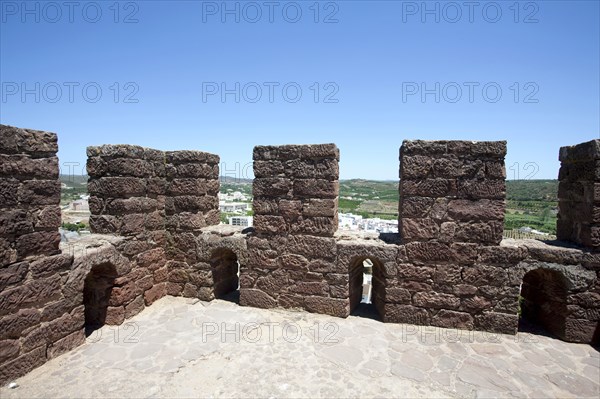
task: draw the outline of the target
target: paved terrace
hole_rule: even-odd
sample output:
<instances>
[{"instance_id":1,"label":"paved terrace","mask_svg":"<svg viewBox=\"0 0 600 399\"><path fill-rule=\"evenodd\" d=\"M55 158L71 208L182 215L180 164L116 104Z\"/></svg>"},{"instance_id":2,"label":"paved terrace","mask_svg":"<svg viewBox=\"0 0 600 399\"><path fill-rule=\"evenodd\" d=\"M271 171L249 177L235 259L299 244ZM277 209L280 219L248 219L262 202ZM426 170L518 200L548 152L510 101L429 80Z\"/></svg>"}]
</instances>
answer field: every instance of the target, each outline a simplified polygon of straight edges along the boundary
<instances>
[{"instance_id":1,"label":"paved terrace","mask_svg":"<svg viewBox=\"0 0 600 399\"><path fill-rule=\"evenodd\" d=\"M597 398L600 394L600 353L589 345L567 343L548 337L522 333L511 336L383 323L368 318L351 316L347 320L303 312L242 308L231 302L217 300L210 303L175 297L165 297L119 327L106 326L89 336L86 343L73 351L50 361L17 381L17 389L0 388L0 398L97 397L295 397L465 397L469 398L502 397L582 397Z\"/></svg>"}]
</instances>

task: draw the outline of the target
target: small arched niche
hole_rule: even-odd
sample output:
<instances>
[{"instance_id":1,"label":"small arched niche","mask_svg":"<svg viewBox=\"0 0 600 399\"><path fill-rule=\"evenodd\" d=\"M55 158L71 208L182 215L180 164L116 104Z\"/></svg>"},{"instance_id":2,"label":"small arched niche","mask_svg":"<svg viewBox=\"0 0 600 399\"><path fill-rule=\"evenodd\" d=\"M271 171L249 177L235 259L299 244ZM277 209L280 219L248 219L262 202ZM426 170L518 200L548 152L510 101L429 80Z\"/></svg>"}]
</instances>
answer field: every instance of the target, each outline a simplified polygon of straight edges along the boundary
<instances>
[{"instance_id":1,"label":"small arched niche","mask_svg":"<svg viewBox=\"0 0 600 399\"><path fill-rule=\"evenodd\" d=\"M377 310L377 306L380 298L384 298L384 287L381 272L383 267L381 262L377 258L368 256L362 256L352 260L349 269L349 294L351 314L381 320L380 316Z\"/></svg>"},{"instance_id":2,"label":"small arched niche","mask_svg":"<svg viewBox=\"0 0 600 399\"><path fill-rule=\"evenodd\" d=\"M91 335L94 331L100 328L105 324L110 297L114 286L114 282L117 275L116 267L110 263L103 263L105 264L94 265L86 277L84 281L83 297L85 318L85 331L87 336Z\"/></svg>"},{"instance_id":3,"label":"small arched niche","mask_svg":"<svg viewBox=\"0 0 600 399\"><path fill-rule=\"evenodd\" d=\"M542 330L559 338L565 338L566 319L568 314L567 303L567 280L561 272L554 270L539 268L528 272L524 276L521 288L521 295L519 299L520 307L521 326L525 326L525 329L536 330Z\"/></svg>"},{"instance_id":4,"label":"small arched niche","mask_svg":"<svg viewBox=\"0 0 600 399\"><path fill-rule=\"evenodd\" d=\"M235 302L239 302L239 276L240 268L237 255L232 250L225 248L218 248L212 252L210 263L213 280L215 298L229 300Z\"/></svg>"}]
</instances>

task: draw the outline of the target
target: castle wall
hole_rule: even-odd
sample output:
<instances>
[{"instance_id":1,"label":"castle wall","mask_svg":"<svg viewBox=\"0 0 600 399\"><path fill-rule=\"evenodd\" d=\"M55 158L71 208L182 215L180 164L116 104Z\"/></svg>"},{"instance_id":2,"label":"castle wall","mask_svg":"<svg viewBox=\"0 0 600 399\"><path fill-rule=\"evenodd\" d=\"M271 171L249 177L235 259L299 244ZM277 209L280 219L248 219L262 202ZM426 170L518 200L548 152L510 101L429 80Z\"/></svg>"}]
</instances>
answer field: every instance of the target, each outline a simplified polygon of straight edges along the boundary
<instances>
[{"instance_id":1,"label":"castle wall","mask_svg":"<svg viewBox=\"0 0 600 399\"><path fill-rule=\"evenodd\" d=\"M559 157L561 164L559 176L559 210L557 228L557 235L559 240L570 241L589 248L600 249L600 140L594 140L580 145L561 148Z\"/></svg>"},{"instance_id":2,"label":"castle wall","mask_svg":"<svg viewBox=\"0 0 600 399\"><path fill-rule=\"evenodd\" d=\"M506 142L434 141L405 141L400 150L400 188L399 227L403 242L464 242L497 245L502 239L504 224L506 185L506 174L504 160L506 153Z\"/></svg>"},{"instance_id":3,"label":"castle wall","mask_svg":"<svg viewBox=\"0 0 600 399\"><path fill-rule=\"evenodd\" d=\"M341 317L348 317L360 302L365 259L373 264L373 302L383 322L400 323L516 334L520 312L534 316L537 322L559 338L574 342L600 342L600 254L596 244L599 141L561 150L559 237L580 246L524 240L505 240L500 244L505 204L504 142L405 142L401 148L400 217L401 234L392 237L338 232L339 152L334 144L254 148L254 193L255 229L244 230L218 225L219 156L195 151L165 152L127 145L88 147L91 227L97 234L78 247L59 249L60 193L56 134L0 125L0 383L6 382L85 342L86 330L105 324L119 325L165 295L183 296L208 301L235 293L239 283L240 305L267 308L294 308Z\"/></svg>"},{"instance_id":4,"label":"castle wall","mask_svg":"<svg viewBox=\"0 0 600 399\"><path fill-rule=\"evenodd\" d=\"M82 293L67 294L63 289L63 281L68 274L73 260L69 254L64 255L59 251L61 215L59 206L61 185L59 179L57 136L52 133L0 125L0 384L16 376L22 375L83 341L83 306L79 306Z\"/></svg>"},{"instance_id":5,"label":"castle wall","mask_svg":"<svg viewBox=\"0 0 600 399\"><path fill-rule=\"evenodd\" d=\"M136 291L135 297L127 297L132 301L143 302L147 305L166 295L198 296L200 287L207 287L209 283L198 277L199 268L210 274L199 262L195 241L202 228L219 223L218 197L219 183L219 156L198 151L162 151L130 145L105 145L88 148L88 164L90 203L90 227L94 233L113 234L130 238L118 248L126 256L136 265L129 277L122 277L127 285L135 285L140 278L147 279L148 283Z\"/></svg>"},{"instance_id":6,"label":"castle wall","mask_svg":"<svg viewBox=\"0 0 600 399\"><path fill-rule=\"evenodd\" d=\"M337 265L337 247L333 236L337 229L337 206L339 191L339 151L334 144L315 145L259 146L254 149L254 169L255 179L253 185L254 226L256 233L247 239L247 263L242 269L240 300L241 305L268 308L279 306L305 309L311 311L345 317L349 312L348 266Z\"/></svg>"}]
</instances>

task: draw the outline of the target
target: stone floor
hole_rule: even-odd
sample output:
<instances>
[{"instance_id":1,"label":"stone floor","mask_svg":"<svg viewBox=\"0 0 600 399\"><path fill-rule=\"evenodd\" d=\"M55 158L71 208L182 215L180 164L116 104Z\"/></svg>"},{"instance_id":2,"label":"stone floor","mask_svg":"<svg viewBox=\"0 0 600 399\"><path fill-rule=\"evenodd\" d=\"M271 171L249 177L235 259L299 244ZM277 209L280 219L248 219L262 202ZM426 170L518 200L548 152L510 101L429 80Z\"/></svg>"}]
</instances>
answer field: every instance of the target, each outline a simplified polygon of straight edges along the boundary
<instances>
[{"instance_id":1,"label":"stone floor","mask_svg":"<svg viewBox=\"0 0 600 399\"><path fill-rule=\"evenodd\" d=\"M351 317L346 320L299 312L243 308L226 301L200 302L167 296L119 328L104 327L90 336L87 343L75 350L51 361L17 381L17 389L0 388L0 398L97 397L126 398L167 397L285 397L524 397L600 397L600 353L589 345L569 344L547 337L521 333L517 337L381 323L364 317Z\"/></svg>"}]
</instances>

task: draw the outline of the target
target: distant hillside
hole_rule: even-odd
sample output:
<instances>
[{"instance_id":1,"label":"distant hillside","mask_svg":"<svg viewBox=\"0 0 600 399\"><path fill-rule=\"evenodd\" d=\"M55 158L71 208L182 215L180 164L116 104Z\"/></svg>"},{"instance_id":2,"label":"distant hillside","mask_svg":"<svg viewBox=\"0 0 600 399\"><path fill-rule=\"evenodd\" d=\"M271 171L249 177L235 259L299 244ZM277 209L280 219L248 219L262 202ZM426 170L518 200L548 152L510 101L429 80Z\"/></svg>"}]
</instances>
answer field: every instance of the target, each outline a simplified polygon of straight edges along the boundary
<instances>
[{"instance_id":1,"label":"distant hillside","mask_svg":"<svg viewBox=\"0 0 600 399\"><path fill-rule=\"evenodd\" d=\"M378 199L385 201L398 201L398 181L381 181L358 179L340 180L340 197L352 197L357 200ZM511 180L507 182L507 199L514 201L547 201L554 202L558 201L557 197L558 189L558 180ZM75 187L87 184L88 175L61 175L60 180L68 186ZM228 176L221 176L219 179L222 184L231 185L239 184L244 185L250 184L254 181L251 179L236 178Z\"/></svg>"},{"instance_id":2,"label":"distant hillside","mask_svg":"<svg viewBox=\"0 0 600 399\"><path fill-rule=\"evenodd\" d=\"M60 181L70 187L75 187L83 185L86 185L88 180L89 175L60 175Z\"/></svg>"},{"instance_id":3,"label":"distant hillside","mask_svg":"<svg viewBox=\"0 0 600 399\"><path fill-rule=\"evenodd\" d=\"M64 183L71 186L76 185L86 184L88 180L89 176L87 175L73 175L75 176L67 175L60 175L60 180ZM253 182L253 179L248 179L236 178L228 176L220 176L219 180L223 183L229 183L233 184L237 183L242 184L248 184Z\"/></svg>"},{"instance_id":4,"label":"distant hillside","mask_svg":"<svg viewBox=\"0 0 600 399\"><path fill-rule=\"evenodd\" d=\"M253 179L240 178L228 176L220 176L219 179L221 183L226 184L249 184L253 182Z\"/></svg>"},{"instance_id":5,"label":"distant hillside","mask_svg":"<svg viewBox=\"0 0 600 399\"><path fill-rule=\"evenodd\" d=\"M515 201L558 201L558 180L511 180L507 182L507 199Z\"/></svg>"}]
</instances>

